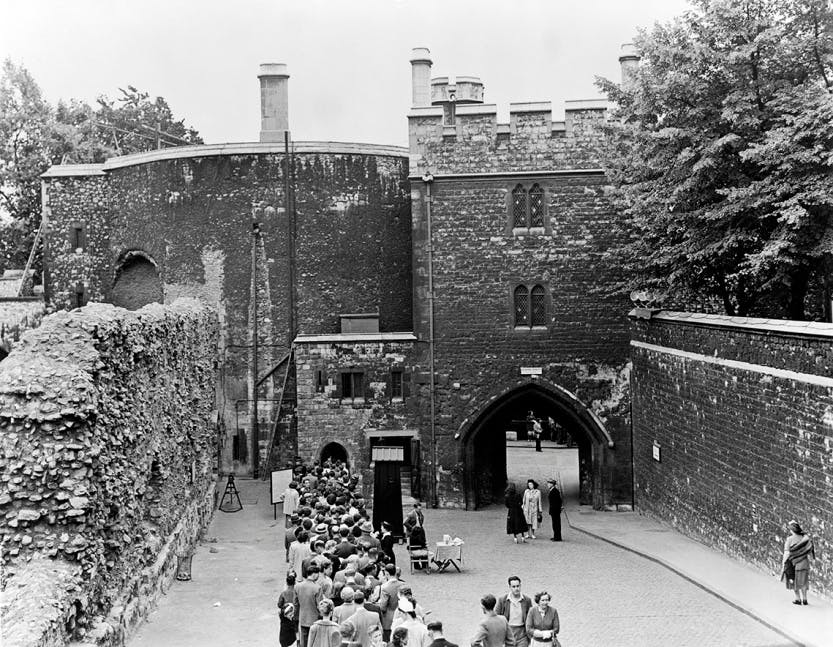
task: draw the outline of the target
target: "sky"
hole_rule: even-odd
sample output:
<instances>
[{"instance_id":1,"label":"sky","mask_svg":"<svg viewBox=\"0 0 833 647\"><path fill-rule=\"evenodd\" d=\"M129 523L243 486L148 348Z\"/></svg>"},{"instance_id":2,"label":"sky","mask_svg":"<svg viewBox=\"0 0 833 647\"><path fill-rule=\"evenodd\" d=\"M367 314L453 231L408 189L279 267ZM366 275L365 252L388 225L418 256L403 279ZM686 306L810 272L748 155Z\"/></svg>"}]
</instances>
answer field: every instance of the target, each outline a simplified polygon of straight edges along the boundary
<instances>
[{"instance_id":1,"label":"sky","mask_svg":"<svg viewBox=\"0 0 833 647\"><path fill-rule=\"evenodd\" d=\"M498 121L507 123L509 102L552 101L554 119L562 119L564 100L600 97L593 83L596 75L618 80L620 45L630 41L638 29L671 19L688 8L685 0L517 0L235 0L0 0L0 56L28 68L48 101L75 98L92 103L101 93L116 98L119 88L131 85L167 100L175 115L198 130L206 143L258 141L260 126L258 70L261 63L284 63L289 66L289 126L295 141L328 141L407 145L407 114L411 104L410 54L413 47L429 47L433 61L432 76L478 76L485 85L485 102L498 104Z\"/></svg>"}]
</instances>

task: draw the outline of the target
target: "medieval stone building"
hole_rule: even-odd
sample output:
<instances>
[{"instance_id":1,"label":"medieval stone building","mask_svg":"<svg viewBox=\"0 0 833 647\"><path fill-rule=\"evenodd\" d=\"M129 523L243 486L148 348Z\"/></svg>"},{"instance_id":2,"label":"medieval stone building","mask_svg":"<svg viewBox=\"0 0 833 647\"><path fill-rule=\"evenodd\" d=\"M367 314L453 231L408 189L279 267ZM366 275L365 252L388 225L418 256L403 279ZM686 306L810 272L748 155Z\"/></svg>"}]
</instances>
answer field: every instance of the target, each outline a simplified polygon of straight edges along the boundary
<instances>
[{"instance_id":1,"label":"medieval stone building","mask_svg":"<svg viewBox=\"0 0 833 647\"><path fill-rule=\"evenodd\" d=\"M288 73L283 65L261 66L262 124L260 142L180 147L110 159L102 165L53 166L44 176L45 295L55 307L73 308L95 300L133 308L192 295L217 307L221 326L217 357L222 376L216 403L220 470L260 474L295 457L345 456L369 486L392 461L421 497L440 505L474 508L491 501L506 483L505 434L528 409L550 418L578 444L582 501L598 507L632 503L631 450L627 364L628 336L627 303L598 296L595 289L609 280L600 257L619 235L596 152L606 105L598 101L567 102L564 122L553 121L550 103L512 103L509 124L498 124L496 106L484 102L484 86L476 77L432 78L429 50L416 49L412 59L413 105L409 115L409 147L293 141L289 135Z\"/></svg>"}]
</instances>

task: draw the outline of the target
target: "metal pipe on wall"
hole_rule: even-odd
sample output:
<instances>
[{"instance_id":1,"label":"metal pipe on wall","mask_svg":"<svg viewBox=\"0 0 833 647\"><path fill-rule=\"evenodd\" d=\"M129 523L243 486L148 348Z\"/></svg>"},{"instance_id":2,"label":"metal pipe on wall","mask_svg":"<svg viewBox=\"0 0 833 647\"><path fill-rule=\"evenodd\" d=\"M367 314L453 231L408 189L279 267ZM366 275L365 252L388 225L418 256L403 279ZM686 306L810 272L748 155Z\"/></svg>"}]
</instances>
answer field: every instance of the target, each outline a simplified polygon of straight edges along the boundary
<instances>
[{"instance_id":1,"label":"metal pipe on wall","mask_svg":"<svg viewBox=\"0 0 833 647\"><path fill-rule=\"evenodd\" d=\"M432 488L431 492L432 500L432 507L438 507L437 479L438 475L437 466L437 451L435 421L435 399L434 334L434 302L433 279L433 247L431 206L432 206L431 186L434 179L431 174L427 174L422 177L426 189L425 200L426 206L428 269L429 345L429 360L430 422Z\"/></svg>"}]
</instances>

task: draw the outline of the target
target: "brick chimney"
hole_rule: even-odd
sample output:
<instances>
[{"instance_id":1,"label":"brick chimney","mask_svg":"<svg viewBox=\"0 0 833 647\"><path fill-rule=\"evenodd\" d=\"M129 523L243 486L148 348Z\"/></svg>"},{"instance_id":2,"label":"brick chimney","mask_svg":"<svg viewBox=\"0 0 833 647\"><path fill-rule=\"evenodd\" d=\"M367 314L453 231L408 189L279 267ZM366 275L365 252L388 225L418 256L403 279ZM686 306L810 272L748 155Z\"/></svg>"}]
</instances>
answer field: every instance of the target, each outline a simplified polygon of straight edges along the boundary
<instances>
[{"instance_id":1,"label":"brick chimney","mask_svg":"<svg viewBox=\"0 0 833 647\"><path fill-rule=\"evenodd\" d=\"M619 58L621 73L621 82L622 86L629 85L633 80L640 58L636 51L635 46L631 43L626 43L621 46L621 54Z\"/></svg>"}]
</instances>

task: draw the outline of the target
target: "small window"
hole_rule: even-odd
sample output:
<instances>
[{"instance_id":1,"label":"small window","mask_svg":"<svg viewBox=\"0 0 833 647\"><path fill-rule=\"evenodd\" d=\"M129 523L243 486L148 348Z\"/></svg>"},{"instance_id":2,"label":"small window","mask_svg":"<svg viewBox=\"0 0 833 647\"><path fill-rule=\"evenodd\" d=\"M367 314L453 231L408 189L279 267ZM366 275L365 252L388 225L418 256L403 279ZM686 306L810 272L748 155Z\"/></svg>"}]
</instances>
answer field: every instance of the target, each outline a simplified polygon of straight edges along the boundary
<instances>
[{"instance_id":1,"label":"small window","mask_svg":"<svg viewBox=\"0 0 833 647\"><path fill-rule=\"evenodd\" d=\"M390 383L391 387L390 392L391 400L403 400L403 374L401 370L392 370L390 376Z\"/></svg>"},{"instance_id":2,"label":"small window","mask_svg":"<svg viewBox=\"0 0 833 647\"><path fill-rule=\"evenodd\" d=\"M519 285L515 287L512 294L513 300L514 328L538 328L547 326L547 307L546 288L540 284L535 284L531 288L526 285Z\"/></svg>"},{"instance_id":3,"label":"small window","mask_svg":"<svg viewBox=\"0 0 833 647\"><path fill-rule=\"evenodd\" d=\"M364 380L364 376L362 372L357 371L341 372L341 395L342 399L349 400L364 399L364 390L363 386Z\"/></svg>"},{"instance_id":4,"label":"small window","mask_svg":"<svg viewBox=\"0 0 833 647\"><path fill-rule=\"evenodd\" d=\"M512 214L513 226L518 228L527 227L527 197L525 188L520 183L512 190Z\"/></svg>"},{"instance_id":5,"label":"small window","mask_svg":"<svg viewBox=\"0 0 833 647\"><path fill-rule=\"evenodd\" d=\"M323 393L325 390L326 380L326 376L324 371L320 369L317 369L316 372L315 389L317 393Z\"/></svg>"},{"instance_id":6,"label":"small window","mask_svg":"<svg viewBox=\"0 0 833 647\"><path fill-rule=\"evenodd\" d=\"M544 192L538 183L534 184L529 193L529 227L544 227Z\"/></svg>"},{"instance_id":7,"label":"small window","mask_svg":"<svg viewBox=\"0 0 833 647\"><path fill-rule=\"evenodd\" d=\"M530 323L529 293L527 287L522 285L515 288L514 295L514 310L515 314L514 323L515 327L528 327Z\"/></svg>"},{"instance_id":8,"label":"small window","mask_svg":"<svg viewBox=\"0 0 833 647\"><path fill-rule=\"evenodd\" d=\"M531 326L546 326L546 314L545 291L542 285L535 285L531 291Z\"/></svg>"},{"instance_id":9,"label":"small window","mask_svg":"<svg viewBox=\"0 0 833 647\"><path fill-rule=\"evenodd\" d=\"M72 250L85 250L86 246L86 234L84 225L80 223L74 223L71 229L70 236L70 243Z\"/></svg>"},{"instance_id":10,"label":"small window","mask_svg":"<svg viewBox=\"0 0 833 647\"><path fill-rule=\"evenodd\" d=\"M511 200L509 204L508 233L513 229L527 230L533 228L548 228L547 215L547 205L546 192L540 184L534 183L528 190L524 185L519 183L511 190Z\"/></svg>"}]
</instances>

